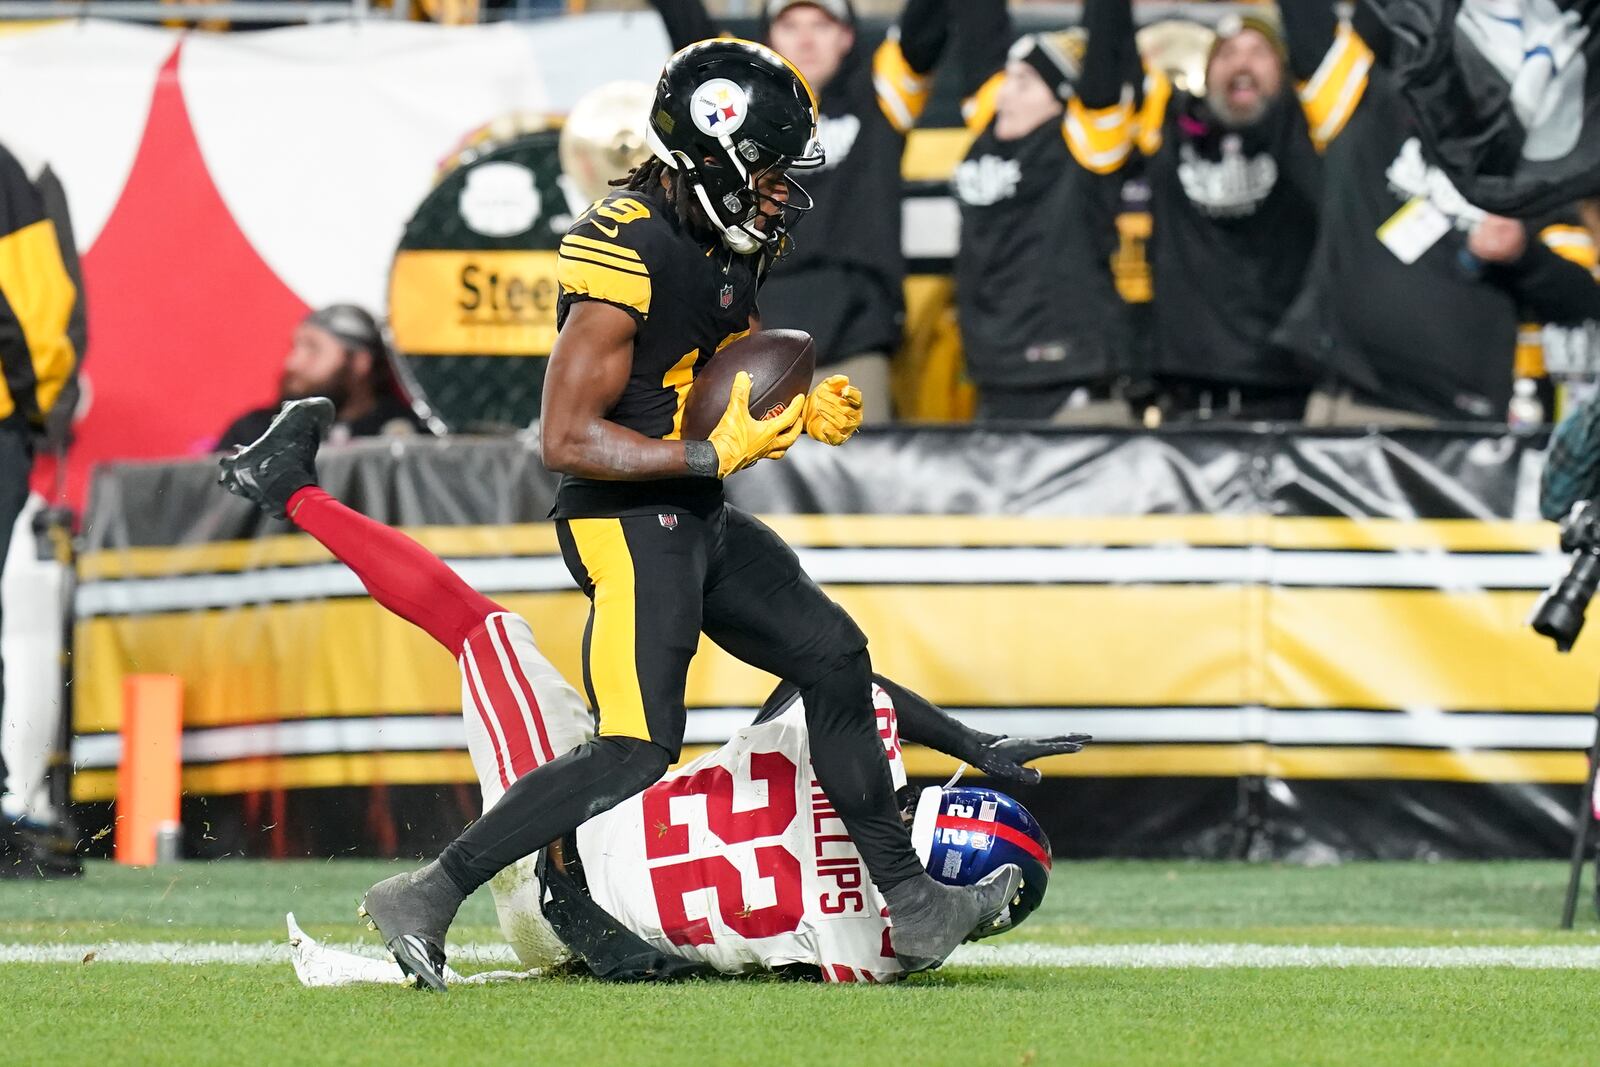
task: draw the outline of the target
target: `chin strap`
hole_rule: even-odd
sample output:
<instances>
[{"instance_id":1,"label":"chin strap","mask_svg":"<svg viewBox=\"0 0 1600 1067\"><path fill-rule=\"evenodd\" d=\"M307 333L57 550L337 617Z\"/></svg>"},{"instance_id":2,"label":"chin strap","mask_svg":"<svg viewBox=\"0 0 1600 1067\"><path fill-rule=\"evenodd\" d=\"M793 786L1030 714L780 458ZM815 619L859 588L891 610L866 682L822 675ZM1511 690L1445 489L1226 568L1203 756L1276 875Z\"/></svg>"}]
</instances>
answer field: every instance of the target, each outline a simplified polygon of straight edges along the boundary
<instances>
[{"instance_id":1,"label":"chin strap","mask_svg":"<svg viewBox=\"0 0 1600 1067\"><path fill-rule=\"evenodd\" d=\"M708 218L715 224L725 245L737 254L748 255L762 247L763 242L755 238L741 226L728 226L722 223L712 204L709 194L701 181L691 178L690 180L699 201Z\"/></svg>"}]
</instances>

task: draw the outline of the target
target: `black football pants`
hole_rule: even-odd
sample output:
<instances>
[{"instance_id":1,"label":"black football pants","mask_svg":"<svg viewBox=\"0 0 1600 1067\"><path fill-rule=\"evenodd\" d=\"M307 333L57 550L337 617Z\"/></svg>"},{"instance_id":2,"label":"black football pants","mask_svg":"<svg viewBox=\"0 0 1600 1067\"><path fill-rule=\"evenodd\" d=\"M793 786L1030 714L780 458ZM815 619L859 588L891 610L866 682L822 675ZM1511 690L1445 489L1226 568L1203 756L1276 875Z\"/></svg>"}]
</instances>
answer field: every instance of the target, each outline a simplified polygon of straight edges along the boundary
<instances>
[{"instance_id":1,"label":"black football pants","mask_svg":"<svg viewBox=\"0 0 1600 1067\"><path fill-rule=\"evenodd\" d=\"M441 864L467 893L510 864L655 782L678 756L685 726L685 682L701 631L737 658L799 686L805 702L813 769L881 891L922 872L895 803L892 780L872 707L866 638L850 617L804 574L794 551L763 523L727 505L707 514L669 513L556 521L564 561L592 603L584 640L584 685L600 723L596 740L525 775L441 856Z\"/></svg>"}]
</instances>

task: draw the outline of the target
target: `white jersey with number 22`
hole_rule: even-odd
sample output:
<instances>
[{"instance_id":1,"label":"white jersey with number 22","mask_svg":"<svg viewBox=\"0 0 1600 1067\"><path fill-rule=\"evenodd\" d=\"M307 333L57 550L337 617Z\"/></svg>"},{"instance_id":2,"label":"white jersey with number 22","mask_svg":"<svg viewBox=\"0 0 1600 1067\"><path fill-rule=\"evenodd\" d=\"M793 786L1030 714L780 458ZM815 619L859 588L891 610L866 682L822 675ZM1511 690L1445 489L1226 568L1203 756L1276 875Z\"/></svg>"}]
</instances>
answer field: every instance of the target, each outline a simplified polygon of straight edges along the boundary
<instances>
[{"instance_id":1,"label":"white jersey with number 22","mask_svg":"<svg viewBox=\"0 0 1600 1067\"><path fill-rule=\"evenodd\" d=\"M902 973L888 945L886 911L845 828L813 776L803 703L797 698L772 720L743 727L725 745L667 773L659 783L580 826L577 844L591 896L614 917L662 951L704 962L727 974L760 971L798 963L819 967L828 982L889 981ZM488 639L469 642L461 657L464 717L469 750L488 807L493 805L516 778L592 737L594 721L583 699L541 653L525 620L508 613L488 629ZM532 856L498 874L490 883L503 931L525 966L546 966L561 949L541 912ZM893 702L876 684L872 701L897 790L906 781Z\"/></svg>"},{"instance_id":2,"label":"white jersey with number 22","mask_svg":"<svg viewBox=\"0 0 1600 1067\"><path fill-rule=\"evenodd\" d=\"M673 771L648 790L582 825L577 841L593 899L627 927L663 951L704 962L725 973L755 972L795 964L819 966L826 981L881 983L901 976L889 942L885 907L839 817L813 775L803 705L798 698L770 721L741 728L727 744ZM894 709L887 694L874 685L874 705L897 788L906 784Z\"/></svg>"}]
</instances>

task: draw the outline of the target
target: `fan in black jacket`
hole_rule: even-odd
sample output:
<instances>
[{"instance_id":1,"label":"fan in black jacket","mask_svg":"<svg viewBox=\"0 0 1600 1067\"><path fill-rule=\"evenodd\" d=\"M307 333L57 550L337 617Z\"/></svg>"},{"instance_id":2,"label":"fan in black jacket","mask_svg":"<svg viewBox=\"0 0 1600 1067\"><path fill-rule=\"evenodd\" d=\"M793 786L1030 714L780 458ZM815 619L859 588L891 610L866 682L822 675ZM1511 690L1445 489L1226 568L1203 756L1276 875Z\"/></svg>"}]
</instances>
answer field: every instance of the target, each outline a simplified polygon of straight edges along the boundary
<instances>
[{"instance_id":1,"label":"fan in black jacket","mask_svg":"<svg viewBox=\"0 0 1600 1067\"><path fill-rule=\"evenodd\" d=\"M1176 90L1164 72L1152 69L1144 80L1142 96L1122 83L1135 46L1131 0L1085 0L1085 24L1089 34L1081 86L1068 105L1068 144L1079 163L1097 174L1117 173L1141 156L1150 189L1153 232L1149 248L1154 288L1155 373L1169 417L1291 419L1300 417L1311 381L1296 360L1273 345L1271 335L1298 291L1314 244L1322 189L1320 162L1310 140L1305 114L1286 78L1282 38L1269 12L1224 17L1207 63L1204 95Z\"/></svg>"},{"instance_id":2,"label":"fan in black jacket","mask_svg":"<svg viewBox=\"0 0 1600 1067\"><path fill-rule=\"evenodd\" d=\"M978 388L978 418L1108 424L1130 423L1131 413L1122 393L1130 372L1128 309L1119 297L1111 265L1118 241L1115 218L1121 206L1122 174L1098 175L1078 165L1068 148L1064 118L1079 75L1083 37L1068 33L1028 34L1011 45L1012 29L1004 0L968 0L952 7L952 26L967 97L964 115L975 140L953 176L952 187L961 212L960 248L956 260L957 305L968 373Z\"/></svg>"},{"instance_id":3,"label":"fan in black jacket","mask_svg":"<svg viewBox=\"0 0 1600 1067\"><path fill-rule=\"evenodd\" d=\"M1510 400L1519 323L1600 321L1600 289L1592 273L1595 247L1570 210L1526 222L1491 215L1467 201L1433 160L1395 76L1376 52L1387 43L1380 25L1358 8L1358 23L1339 22L1329 0L1282 0L1292 61L1318 147L1325 149L1326 182L1321 229L1304 285L1277 338L1314 365L1324 380L1308 407L1307 420L1319 424L1413 424L1444 420L1503 420Z\"/></svg>"}]
</instances>

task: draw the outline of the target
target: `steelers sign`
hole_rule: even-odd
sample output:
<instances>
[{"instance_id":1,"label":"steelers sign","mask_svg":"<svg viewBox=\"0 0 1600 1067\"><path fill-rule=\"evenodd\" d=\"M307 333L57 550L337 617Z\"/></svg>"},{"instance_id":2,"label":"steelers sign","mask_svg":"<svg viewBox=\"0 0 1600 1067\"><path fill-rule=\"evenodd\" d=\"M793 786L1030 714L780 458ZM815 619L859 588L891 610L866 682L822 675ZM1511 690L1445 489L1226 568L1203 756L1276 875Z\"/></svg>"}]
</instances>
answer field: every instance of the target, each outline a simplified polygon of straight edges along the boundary
<instances>
[{"instance_id":1,"label":"steelers sign","mask_svg":"<svg viewBox=\"0 0 1600 1067\"><path fill-rule=\"evenodd\" d=\"M719 138L732 135L742 126L748 113L749 101L745 89L730 80L719 78L703 82L691 95L690 110L695 125L705 134Z\"/></svg>"},{"instance_id":2,"label":"steelers sign","mask_svg":"<svg viewBox=\"0 0 1600 1067\"><path fill-rule=\"evenodd\" d=\"M408 222L391 268L388 309L399 371L411 395L420 395L452 432L500 432L524 428L537 416L548 355L555 341L558 294L556 279L557 247L573 217L559 165L557 129L549 127L474 142L442 177Z\"/></svg>"}]
</instances>

